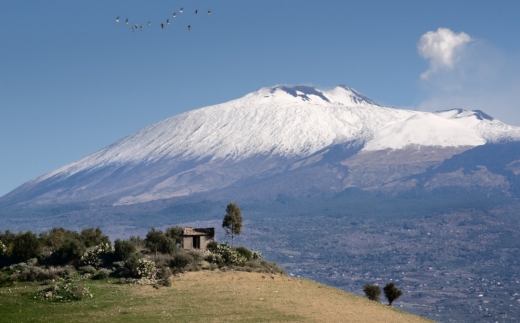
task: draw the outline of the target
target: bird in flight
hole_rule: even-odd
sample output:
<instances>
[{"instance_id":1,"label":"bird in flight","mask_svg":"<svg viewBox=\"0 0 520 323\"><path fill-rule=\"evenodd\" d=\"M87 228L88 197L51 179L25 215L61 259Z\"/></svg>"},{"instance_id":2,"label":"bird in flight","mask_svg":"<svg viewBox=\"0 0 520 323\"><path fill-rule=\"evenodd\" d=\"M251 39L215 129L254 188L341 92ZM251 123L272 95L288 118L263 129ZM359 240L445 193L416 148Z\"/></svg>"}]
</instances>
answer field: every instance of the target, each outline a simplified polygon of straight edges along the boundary
<instances>
[{"instance_id":1,"label":"bird in flight","mask_svg":"<svg viewBox=\"0 0 520 323\"><path fill-rule=\"evenodd\" d=\"M145 24L132 24L131 28L132 32L139 28L139 31L142 31L144 26L151 26L152 23L153 22L149 21ZM170 25L170 20L169 18L164 22L160 22L160 25L161 29L164 29L165 25ZM172 14L172 19L178 18L177 17L177 11ZM120 20L120 16L117 16L115 20L118 23L123 20ZM179 11L178 10L179 14L184 12L184 7L181 7ZM126 18L124 22L127 25L129 25L129 18ZM194 12L195 16L199 14L199 10L197 8ZM206 13L208 16L212 14L211 10L207 10ZM191 30L191 24L190 24L188 25L187 26L188 30ZM201 13L202 13L206 10L202 10Z\"/></svg>"}]
</instances>

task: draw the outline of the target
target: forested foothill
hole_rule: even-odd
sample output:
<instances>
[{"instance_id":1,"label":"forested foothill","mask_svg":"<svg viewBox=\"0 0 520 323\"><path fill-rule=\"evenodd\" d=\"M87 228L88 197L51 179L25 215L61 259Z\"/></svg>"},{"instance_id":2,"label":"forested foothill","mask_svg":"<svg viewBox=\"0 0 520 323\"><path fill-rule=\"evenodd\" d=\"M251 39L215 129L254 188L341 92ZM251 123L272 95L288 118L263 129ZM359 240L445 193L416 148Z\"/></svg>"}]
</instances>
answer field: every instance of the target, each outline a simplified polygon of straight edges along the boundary
<instances>
[{"instance_id":1,"label":"forested foothill","mask_svg":"<svg viewBox=\"0 0 520 323\"><path fill-rule=\"evenodd\" d=\"M171 275L187 271L216 270L224 271L229 270L269 273L285 273L276 264L263 260L260 253L244 247L231 248L227 243L210 242L207 250L185 250L181 248L182 236L182 227L173 226L163 231L152 228L144 237L132 236L128 239L117 239L112 243L100 228L86 228L78 232L59 227L37 234L31 231L15 233L8 230L0 233L0 286L8 286L25 281L41 282L44 288L34 297L56 301L71 301L94 296L88 288L79 283L85 280L108 280L114 283L134 283L158 286L171 286Z\"/></svg>"}]
</instances>

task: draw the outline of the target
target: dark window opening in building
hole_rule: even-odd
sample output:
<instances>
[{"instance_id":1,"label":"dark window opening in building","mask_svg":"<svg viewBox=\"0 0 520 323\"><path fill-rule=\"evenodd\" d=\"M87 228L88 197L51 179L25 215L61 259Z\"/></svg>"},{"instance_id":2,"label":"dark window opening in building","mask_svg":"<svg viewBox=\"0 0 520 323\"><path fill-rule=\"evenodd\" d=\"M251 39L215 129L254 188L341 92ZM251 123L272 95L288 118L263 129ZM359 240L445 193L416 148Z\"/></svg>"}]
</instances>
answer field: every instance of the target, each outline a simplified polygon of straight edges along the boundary
<instances>
[{"instance_id":1,"label":"dark window opening in building","mask_svg":"<svg viewBox=\"0 0 520 323\"><path fill-rule=\"evenodd\" d=\"M200 236L197 236L193 237L193 248L196 249L200 249Z\"/></svg>"}]
</instances>

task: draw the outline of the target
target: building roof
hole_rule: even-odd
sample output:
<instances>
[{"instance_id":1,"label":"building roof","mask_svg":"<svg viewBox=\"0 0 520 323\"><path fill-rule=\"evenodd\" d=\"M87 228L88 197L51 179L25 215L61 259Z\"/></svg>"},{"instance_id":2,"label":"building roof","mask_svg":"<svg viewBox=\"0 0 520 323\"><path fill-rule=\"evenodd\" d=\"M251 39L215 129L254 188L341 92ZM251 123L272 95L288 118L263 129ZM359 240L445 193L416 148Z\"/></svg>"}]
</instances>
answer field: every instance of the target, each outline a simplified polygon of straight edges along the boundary
<instances>
[{"instance_id":1,"label":"building roof","mask_svg":"<svg viewBox=\"0 0 520 323\"><path fill-rule=\"evenodd\" d=\"M214 236L215 234L215 229L213 228L197 228L185 227L183 230L183 236Z\"/></svg>"}]
</instances>

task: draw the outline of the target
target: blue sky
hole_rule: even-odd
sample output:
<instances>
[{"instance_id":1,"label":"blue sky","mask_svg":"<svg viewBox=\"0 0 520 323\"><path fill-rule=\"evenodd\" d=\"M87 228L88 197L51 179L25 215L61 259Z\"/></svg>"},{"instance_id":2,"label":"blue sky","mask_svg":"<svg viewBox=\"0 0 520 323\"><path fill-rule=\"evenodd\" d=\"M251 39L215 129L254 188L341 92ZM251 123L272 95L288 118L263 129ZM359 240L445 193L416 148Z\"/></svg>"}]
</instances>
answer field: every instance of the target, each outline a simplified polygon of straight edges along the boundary
<instances>
[{"instance_id":1,"label":"blue sky","mask_svg":"<svg viewBox=\"0 0 520 323\"><path fill-rule=\"evenodd\" d=\"M352 87L381 104L407 109L436 110L453 108L480 109L505 122L520 126L520 18L520 0L491 1L349 0L264 0L260 1L226 0L144 1L124 0L1 0L0 6L0 196L27 181L92 153L145 126L185 111L231 100L262 87L280 84L305 84L327 89L342 83ZM141 31L131 32L130 24L152 22ZM129 25L114 22L117 16L130 21ZM172 23L161 30L160 26L168 17ZM418 47L421 40L425 46L421 52ZM448 49L437 50L447 43ZM195 8L202 14L194 15ZM170 17L176 11L178 18Z\"/></svg>"}]
</instances>

